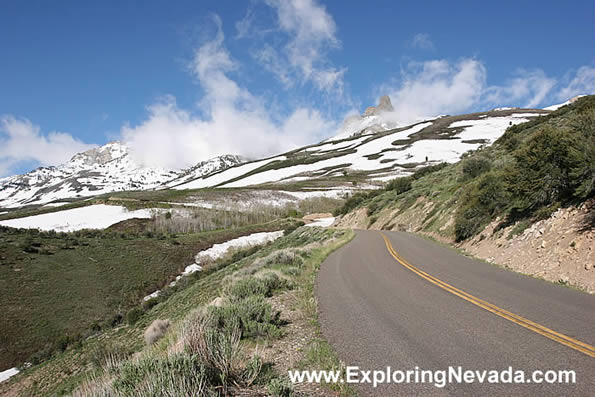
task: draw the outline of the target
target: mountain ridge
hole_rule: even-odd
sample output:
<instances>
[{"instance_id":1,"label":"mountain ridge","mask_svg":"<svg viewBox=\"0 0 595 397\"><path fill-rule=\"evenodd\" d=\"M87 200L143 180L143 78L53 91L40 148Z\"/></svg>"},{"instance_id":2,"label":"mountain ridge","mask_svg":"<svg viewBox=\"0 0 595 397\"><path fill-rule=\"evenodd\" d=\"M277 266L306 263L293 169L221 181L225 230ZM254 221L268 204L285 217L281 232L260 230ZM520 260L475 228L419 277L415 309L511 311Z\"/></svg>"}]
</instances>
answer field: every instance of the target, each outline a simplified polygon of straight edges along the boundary
<instances>
[{"instance_id":1,"label":"mountain ridge","mask_svg":"<svg viewBox=\"0 0 595 397\"><path fill-rule=\"evenodd\" d=\"M129 148L118 140L74 155L68 162L57 166L40 167L28 173L0 179L0 208L13 208L28 205L48 204L56 200L66 200L125 190L144 190L158 188L171 181L180 178L202 176L239 163L246 160L234 155L218 156L198 163L191 168L178 170L155 167L140 166L130 155Z\"/></svg>"},{"instance_id":2,"label":"mountain ridge","mask_svg":"<svg viewBox=\"0 0 595 397\"><path fill-rule=\"evenodd\" d=\"M456 162L465 152L493 142L503 134L507 127L552 112L546 109L500 108L487 111L453 116L439 116L432 119L420 120L408 125L399 125L388 118L394 109L389 96L382 96L377 106L368 107L363 114L346 118L343 129L336 135L326 140L263 159L251 161L236 155L229 154L202 161L187 169L170 169L142 166L135 162L126 145L117 141L74 155L68 162L58 166L38 168L28 173L0 179L0 208L15 208L28 205L45 205L57 200L70 200L119 191L161 189L194 189L218 187L242 187L266 184L310 182L314 184L353 184L357 182L382 183L395 177L409 175L417 168L441 162Z\"/></svg>"}]
</instances>

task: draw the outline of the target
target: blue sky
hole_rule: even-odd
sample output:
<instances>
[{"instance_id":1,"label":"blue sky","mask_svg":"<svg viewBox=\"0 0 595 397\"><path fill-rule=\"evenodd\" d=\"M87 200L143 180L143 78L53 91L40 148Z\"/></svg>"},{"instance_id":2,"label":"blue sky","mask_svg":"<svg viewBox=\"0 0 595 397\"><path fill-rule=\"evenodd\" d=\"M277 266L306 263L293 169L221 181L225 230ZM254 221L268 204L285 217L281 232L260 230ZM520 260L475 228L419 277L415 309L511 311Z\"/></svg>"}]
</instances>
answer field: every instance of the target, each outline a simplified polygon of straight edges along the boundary
<instances>
[{"instance_id":1,"label":"blue sky","mask_svg":"<svg viewBox=\"0 0 595 397\"><path fill-rule=\"evenodd\" d=\"M312 0L194 1L160 1L44 2L8 0L0 3L0 176L25 171L36 165L54 165L64 162L74 153L114 139L124 139L142 164L180 168L212 156L230 152L258 158L332 136L348 113L361 112L383 94L392 96L396 120L405 124L419 117L459 113L502 106L542 107L563 101L577 94L595 94L595 7L593 2L474 2L316 1Z\"/></svg>"}]
</instances>

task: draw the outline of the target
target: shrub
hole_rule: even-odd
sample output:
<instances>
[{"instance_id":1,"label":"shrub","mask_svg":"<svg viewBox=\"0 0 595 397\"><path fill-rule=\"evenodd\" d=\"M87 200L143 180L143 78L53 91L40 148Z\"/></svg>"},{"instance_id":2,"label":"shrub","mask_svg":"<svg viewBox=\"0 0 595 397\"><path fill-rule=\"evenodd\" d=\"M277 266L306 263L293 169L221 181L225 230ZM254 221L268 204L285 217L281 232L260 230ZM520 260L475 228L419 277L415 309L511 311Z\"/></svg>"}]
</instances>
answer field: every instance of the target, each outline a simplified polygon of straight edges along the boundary
<instances>
[{"instance_id":1,"label":"shrub","mask_svg":"<svg viewBox=\"0 0 595 397\"><path fill-rule=\"evenodd\" d=\"M278 378L274 378L267 384L267 389L271 396L278 397L290 397L294 394L292 385L287 380Z\"/></svg>"},{"instance_id":2,"label":"shrub","mask_svg":"<svg viewBox=\"0 0 595 397\"><path fill-rule=\"evenodd\" d=\"M158 297L154 297L142 302L142 307L145 312L148 311L155 306L160 303L163 299L161 296L156 296Z\"/></svg>"},{"instance_id":3,"label":"shrub","mask_svg":"<svg viewBox=\"0 0 595 397\"><path fill-rule=\"evenodd\" d=\"M378 201L373 201L367 205L367 216L371 216L381 209L381 207Z\"/></svg>"},{"instance_id":4,"label":"shrub","mask_svg":"<svg viewBox=\"0 0 595 397\"><path fill-rule=\"evenodd\" d=\"M463 192L461 200L464 204L458 207L455 219L455 236L457 241L461 241L473 236L489 223L493 215L503 211L509 202L509 195L506 190L502 175L498 173L491 172L481 176L477 182L467 185L466 190Z\"/></svg>"},{"instance_id":5,"label":"shrub","mask_svg":"<svg viewBox=\"0 0 595 397\"><path fill-rule=\"evenodd\" d=\"M234 252L232 255L231 259L231 263L234 263L239 261L244 258L248 257L254 254L262 248L263 247L259 245L255 245L246 249L239 250Z\"/></svg>"},{"instance_id":6,"label":"shrub","mask_svg":"<svg viewBox=\"0 0 595 397\"><path fill-rule=\"evenodd\" d=\"M261 374L263 366L262 360L256 355L245 363L240 342L241 330L238 322L228 322L222 327L218 327L217 320L210 312L197 311L186 319L181 330L181 340L187 353L196 358L204 369L210 384L222 389L223 395L228 395L227 388L232 384L246 387L251 385Z\"/></svg>"},{"instance_id":7,"label":"shrub","mask_svg":"<svg viewBox=\"0 0 595 397\"><path fill-rule=\"evenodd\" d=\"M286 267L280 270L284 274L291 276L296 276L300 274L301 270L297 267Z\"/></svg>"},{"instance_id":8,"label":"shrub","mask_svg":"<svg viewBox=\"0 0 595 397\"><path fill-rule=\"evenodd\" d=\"M448 166L448 163L443 162L435 165L423 167L414 172L412 176L412 178L416 180L421 178L425 176L426 175L436 172Z\"/></svg>"},{"instance_id":9,"label":"shrub","mask_svg":"<svg viewBox=\"0 0 595 397\"><path fill-rule=\"evenodd\" d=\"M530 222L526 220L517 223L512 229L507 237L507 239L511 239L516 236L523 233L529 226L530 228Z\"/></svg>"},{"instance_id":10,"label":"shrub","mask_svg":"<svg viewBox=\"0 0 595 397\"><path fill-rule=\"evenodd\" d=\"M374 190L367 193L363 192L359 192L348 198L341 207L336 209L333 213L335 216L344 215L350 212L354 209L358 207L365 201L369 199L373 198L383 192L380 190Z\"/></svg>"},{"instance_id":11,"label":"shrub","mask_svg":"<svg viewBox=\"0 0 595 397\"><path fill-rule=\"evenodd\" d=\"M267 296L271 296L271 290L267 286L264 281L264 280L253 277L247 277L236 282L231 286L228 292L233 298L239 299L243 299L247 297L256 295Z\"/></svg>"},{"instance_id":12,"label":"shrub","mask_svg":"<svg viewBox=\"0 0 595 397\"><path fill-rule=\"evenodd\" d=\"M288 266L303 266L303 261L302 257L298 256L294 251L288 250L280 250L268 258L267 257L266 264L269 265L277 265L281 267Z\"/></svg>"},{"instance_id":13,"label":"shrub","mask_svg":"<svg viewBox=\"0 0 595 397\"><path fill-rule=\"evenodd\" d=\"M228 292L231 297L235 299L243 299L252 296L261 296L268 297L272 296L273 291L287 287L287 282L274 273L267 273L266 275L260 278L254 277L249 277L238 280L229 288Z\"/></svg>"},{"instance_id":14,"label":"shrub","mask_svg":"<svg viewBox=\"0 0 595 397\"><path fill-rule=\"evenodd\" d=\"M387 184L386 189L393 191L398 195L406 192L412 189L412 183L413 177L401 177L392 180Z\"/></svg>"},{"instance_id":15,"label":"shrub","mask_svg":"<svg viewBox=\"0 0 595 397\"><path fill-rule=\"evenodd\" d=\"M218 395L208 385L206 371L196 357L179 354L157 359L145 359L138 361L128 361L119 367L117 376L112 385L113 391L104 395L141 396L157 397L162 396L214 396Z\"/></svg>"},{"instance_id":16,"label":"shrub","mask_svg":"<svg viewBox=\"0 0 595 397\"><path fill-rule=\"evenodd\" d=\"M302 226L304 226L305 223L302 221L298 221L300 222L295 222L293 223L288 227L284 230L284 235L287 236L298 228Z\"/></svg>"},{"instance_id":17,"label":"shrub","mask_svg":"<svg viewBox=\"0 0 595 397\"><path fill-rule=\"evenodd\" d=\"M144 313L143 309L139 307L136 307L132 309L126 314L126 320L129 325L133 325L141 318Z\"/></svg>"},{"instance_id":18,"label":"shrub","mask_svg":"<svg viewBox=\"0 0 595 397\"><path fill-rule=\"evenodd\" d=\"M155 319L151 324L144 332L144 339L146 344L150 345L158 341L166 332L170 324L169 320L165 320Z\"/></svg>"},{"instance_id":19,"label":"shrub","mask_svg":"<svg viewBox=\"0 0 595 397\"><path fill-rule=\"evenodd\" d=\"M376 222L378 218L376 216L372 216L371 218L370 216L368 223L368 227L370 227Z\"/></svg>"},{"instance_id":20,"label":"shrub","mask_svg":"<svg viewBox=\"0 0 595 397\"><path fill-rule=\"evenodd\" d=\"M214 327L219 330L229 329L237 326L240 329L242 338L260 337L270 337L275 338L280 336L280 312L274 311L271 305L265 300L263 296L249 296L247 298L218 307L209 307L209 313L212 317Z\"/></svg>"},{"instance_id":21,"label":"shrub","mask_svg":"<svg viewBox=\"0 0 595 397\"><path fill-rule=\"evenodd\" d=\"M462 170L463 174L462 179L465 180L473 179L486 172L491 169L491 162L487 159L483 157L479 156L473 156L463 161Z\"/></svg>"}]
</instances>

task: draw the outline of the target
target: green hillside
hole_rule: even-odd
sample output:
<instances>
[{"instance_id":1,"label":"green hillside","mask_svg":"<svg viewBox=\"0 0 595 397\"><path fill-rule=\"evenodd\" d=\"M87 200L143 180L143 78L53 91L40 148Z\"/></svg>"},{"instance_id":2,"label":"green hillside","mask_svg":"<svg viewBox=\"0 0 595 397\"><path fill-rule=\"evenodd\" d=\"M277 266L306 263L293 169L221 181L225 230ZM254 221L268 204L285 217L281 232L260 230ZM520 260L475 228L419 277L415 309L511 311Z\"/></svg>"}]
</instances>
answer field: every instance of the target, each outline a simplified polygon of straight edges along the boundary
<instances>
[{"instance_id":1,"label":"green hillside","mask_svg":"<svg viewBox=\"0 0 595 397\"><path fill-rule=\"evenodd\" d=\"M359 208L365 208L369 224L385 229L405 227L391 220L417 206L431 208L424 216L420 231L432 232L457 241L465 240L477 234L489 223L497 218L501 219L501 227L517 223L519 232L533 222L547 217L560 207L581 202L594 196L595 187L595 96L586 96L549 114L525 123L512 126L491 146L466 153L460 161L452 165L440 164L423 169L410 176L393 180L383 190L357 194L350 198L335 214L345 215Z\"/></svg>"}]
</instances>

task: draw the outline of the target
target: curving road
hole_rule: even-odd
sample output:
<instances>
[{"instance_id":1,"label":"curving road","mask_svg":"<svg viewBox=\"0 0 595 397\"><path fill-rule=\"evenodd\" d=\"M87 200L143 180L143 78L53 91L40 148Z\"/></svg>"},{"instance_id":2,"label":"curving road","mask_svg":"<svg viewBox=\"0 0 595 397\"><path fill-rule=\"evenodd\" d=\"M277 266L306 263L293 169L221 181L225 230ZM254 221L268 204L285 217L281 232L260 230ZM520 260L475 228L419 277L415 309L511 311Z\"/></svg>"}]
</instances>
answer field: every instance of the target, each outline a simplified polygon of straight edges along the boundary
<instances>
[{"instance_id":1,"label":"curving road","mask_svg":"<svg viewBox=\"0 0 595 397\"><path fill-rule=\"evenodd\" d=\"M451 366L469 370L524 370L527 378L536 370L576 370L576 384L527 383L523 384L495 383L448 384L440 388L429 382L419 383L382 384L375 388L368 384L361 384L356 387L360 394L384 396L395 395L496 395L595 396L595 296L511 272L461 255L451 249L411 234L397 232L358 231L353 241L335 252L321 265L316 287L322 331L346 365L368 370L385 370L388 365L392 370L444 370ZM358 380L365 377L356 372Z\"/></svg>"}]
</instances>

